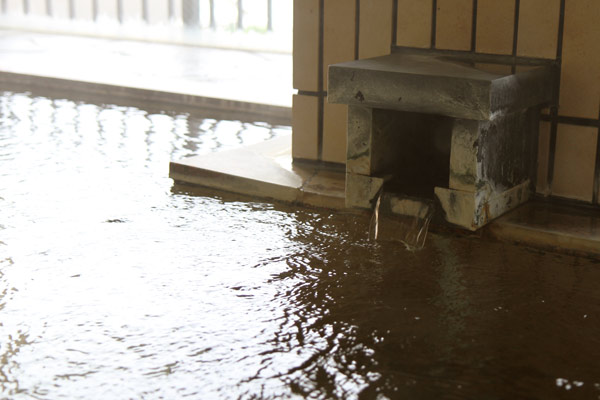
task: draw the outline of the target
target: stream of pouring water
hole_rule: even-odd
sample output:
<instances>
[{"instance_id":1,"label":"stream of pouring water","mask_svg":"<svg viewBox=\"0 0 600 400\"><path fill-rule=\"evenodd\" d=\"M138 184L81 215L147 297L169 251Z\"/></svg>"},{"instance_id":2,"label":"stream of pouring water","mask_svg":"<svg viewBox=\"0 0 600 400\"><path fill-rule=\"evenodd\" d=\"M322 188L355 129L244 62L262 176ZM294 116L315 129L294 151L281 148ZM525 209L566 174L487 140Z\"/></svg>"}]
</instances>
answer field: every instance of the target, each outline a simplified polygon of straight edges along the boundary
<instances>
[{"instance_id":1,"label":"stream of pouring water","mask_svg":"<svg viewBox=\"0 0 600 400\"><path fill-rule=\"evenodd\" d=\"M404 244L408 251L415 251L423 249L426 239L429 225L434 213L434 207L426 201L408 200L419 204L419 210L413 215L405 214L392 212L389 218L381 219L381 205L384 194L382 189L378 194L371 219L369 229L369 239L373 241L380 240L380 229L384 232L382 240L398 241Z\"/></svg>"},{"instance_id":2,"label":"stream of pouring water","mask_svg":"<svg viewBox=\"0 0 600 400\"><path fill-rule=\"evenodd\" d=\"M412 223L406 232L405 239L401 241L406 245L407 249L412 251L416 250L420 250L424 247L428 231L429 224L433 215L433 207L423 201L419 215L413 217Z\"/></svg>"},{"instance_id":3,"label":"stream of pouring water","mask_svg":"<svg viewBox=\"0 0 600 400\"><path fill-rule=\"evenodd\" d=\"M377 196L377 200L374 209L373 214L371 218L369 230L369 240L377 241L378 237L379 221L379 210L383 193L383 190L380 190Z\"/></svg>"}]
</instances>

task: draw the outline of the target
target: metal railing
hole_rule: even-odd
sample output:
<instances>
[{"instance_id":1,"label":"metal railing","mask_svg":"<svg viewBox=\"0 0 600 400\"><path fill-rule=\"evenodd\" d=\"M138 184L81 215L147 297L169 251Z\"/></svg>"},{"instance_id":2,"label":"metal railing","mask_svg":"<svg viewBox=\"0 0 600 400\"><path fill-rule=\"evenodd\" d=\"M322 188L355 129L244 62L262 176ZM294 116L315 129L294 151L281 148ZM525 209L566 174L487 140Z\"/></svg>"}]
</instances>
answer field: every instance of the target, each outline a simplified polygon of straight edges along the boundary
<instances>
[{"instance_id":1,"label":"metal railing","mask_svg":"<svg viewBox=\"0 0 600 400\"><path fill-rule=\"evenodd\" d=\"M141 39L242 48L254 47L260 50L271 50L291 52L292 32L292 16L293 0L217 0L4 0L0 0L0 28L17 28L91 34L102 36L117 36L130 39ZM252 41L242 39L242 35L251 36ZM156 28L162 32L161 38Z\"/></svg>"}]
</instances>

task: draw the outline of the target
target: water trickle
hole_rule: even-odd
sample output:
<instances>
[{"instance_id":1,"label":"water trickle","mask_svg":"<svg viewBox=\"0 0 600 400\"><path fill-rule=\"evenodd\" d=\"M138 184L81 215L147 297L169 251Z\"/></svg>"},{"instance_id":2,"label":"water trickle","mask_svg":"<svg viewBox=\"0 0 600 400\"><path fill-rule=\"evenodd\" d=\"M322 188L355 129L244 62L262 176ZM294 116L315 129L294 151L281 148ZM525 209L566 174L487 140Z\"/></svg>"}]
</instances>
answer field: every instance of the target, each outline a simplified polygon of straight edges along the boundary
<instances>
[{"instance_id":1,"label":"water trickle","mask_svg":"<svg viewBox=\"0 0 600 400\"><path fill-rule=\"evenodd\" d=\"M374 241L378 240L379 220L379 210L381 203L381 199L383 194L383 190L380 190L378 193L372 216L370 221L369 230L369 240Z\"/></svg>"},{"instance_id":2,"label":"water trickle","mask_svg":"<svg viewBox=\"0 0 600 400\"><path fill-rule=\"evenodd\" d=\"M412 217L410 224L402 224L406 228L402 233L405 239L399 239L404 243L408 250L419 250L424 247L428 231L429 224L432 218L434 210L433 206L426 202L420 202L418 213Z\"/></svg>"},{"instance_id":3,"label":"water trickle","mask_svg":"<svg viewBox=\"0 0 600 400\"><path fill-rule=\"evenodd\" d=\"M421 250L425 244L429 225L434 213L434 206L432 202L424 200L405 197L400 197L394 194L385 193L382 189L377 196L376 201L369 228L369 239L373 241L381 240L390 241L397 241L403 243L409 251Z\"/></svg>"}]
</instances>

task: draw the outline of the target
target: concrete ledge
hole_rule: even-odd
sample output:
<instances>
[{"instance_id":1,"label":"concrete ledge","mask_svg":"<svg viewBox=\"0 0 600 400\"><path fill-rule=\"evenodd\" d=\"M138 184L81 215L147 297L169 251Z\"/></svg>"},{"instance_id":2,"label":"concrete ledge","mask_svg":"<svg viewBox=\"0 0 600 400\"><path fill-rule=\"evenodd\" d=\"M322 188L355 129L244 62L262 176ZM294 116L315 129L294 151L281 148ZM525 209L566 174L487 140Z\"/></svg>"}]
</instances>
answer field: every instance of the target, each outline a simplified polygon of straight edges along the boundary
<instances>
[{"instance_id":1,"label":"concrete ledge","mask_svg":"<svg viewBox=\"0 0 600 400\"><path fill-rule=\"evenodd\" d=\"M262 118L271 123L286 125L291 125L291 108L266 104L251 103L243 101L208 97L186 93L156 90L150 89L93 82L79 81L59 78L0 71L0 82L22 90L24 86L38 88L43 91L48 91L48 96L55 96L59 93L67 94L71 99L75 93L84 94L86 98L97 96L104 100L109 99L117 104L125 100L128 105L140 103L168 104L169 107L182 106L214 111L240 114L257 118Z\"/></svg>"},{"instance_id":2,"label":"concrete ledge","mask_svg":"<svg viewBox=\"0 0 600 400\"><path fill-rule=\"evenodd\" d=\"M600 210L575 206L551 204L538 201L531 201L491 223L486 229L486 234L500 240L526 245L546 250L590 257L600 259Z\"/></svg>"},{"instance_id":3,"label":"concrete ledge","mask_svg":"<svg viewBox=\"0 0 600 400\"><path fill-rule=\"evenodd\" d=\"M176 181L247 195L278 200L312 206L340 209L345 208L345 173L309 165L293 165L291 155L291 135L286 135L258 144L171 162L169 176Z\"/></svg>"}]
</instances>

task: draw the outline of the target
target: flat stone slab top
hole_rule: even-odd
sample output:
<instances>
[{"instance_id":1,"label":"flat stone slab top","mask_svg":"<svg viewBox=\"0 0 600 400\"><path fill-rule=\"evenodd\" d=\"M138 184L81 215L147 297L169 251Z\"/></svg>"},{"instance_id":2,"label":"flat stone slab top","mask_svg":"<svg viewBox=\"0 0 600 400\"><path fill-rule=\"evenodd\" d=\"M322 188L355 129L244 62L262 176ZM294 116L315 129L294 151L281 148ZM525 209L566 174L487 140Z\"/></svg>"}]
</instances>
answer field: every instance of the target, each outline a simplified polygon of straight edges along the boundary
<instances>
[{"instance_id":1,"label":"flat stone slab top","mask_svg":"<svg viewBox=\"0 0 600 400\"><path fill-rule=\"evenodd\" d=\"M328 102L335 103L357 105L373 108L393 109L402 111L428 113L475 120L490 120L497 112L508 112L548 103L552 100L552 83L556 72L553 66L519 66L513 75L510 66L495 64L478 64L443 55L394 53L390 55L368 59L346 62L329 66Z\"/></svg>"},{"instance_id":2,"label":"flat stone slab top","mask_svg":"<svg viewBox=\"0 0 600 400\"><path fill-rule=\"evenodd\" d=\"M267 198L306 205L338 209L344 208L345 188L345 172L320 168L315 166L293 164L291 154L291 135L285 135L257 144L183 159L171 162L169 177L178 182L193 184L225 191L263 198Z\"/></svg>"}]
</instances>

